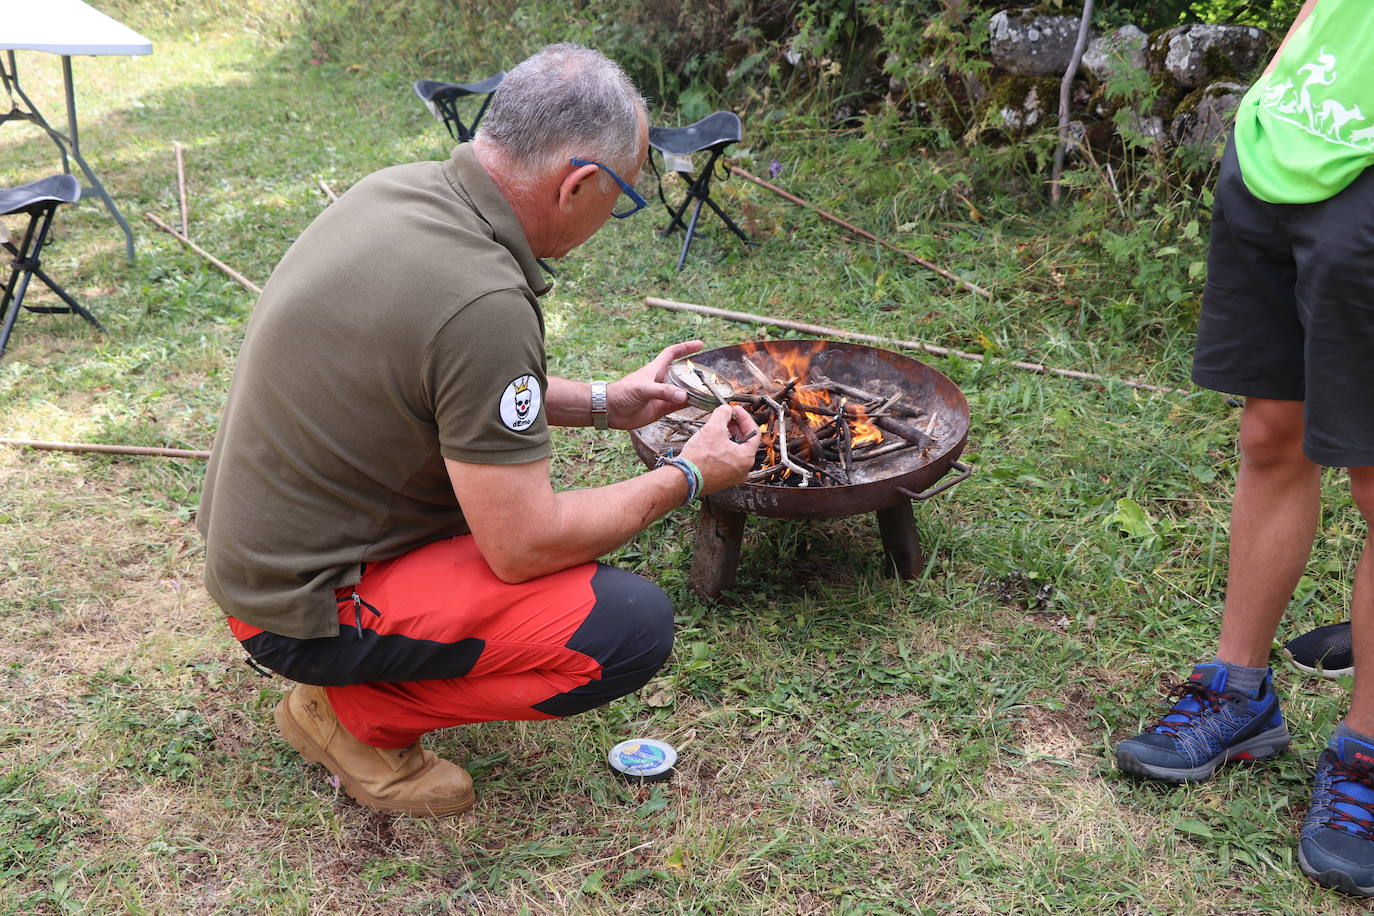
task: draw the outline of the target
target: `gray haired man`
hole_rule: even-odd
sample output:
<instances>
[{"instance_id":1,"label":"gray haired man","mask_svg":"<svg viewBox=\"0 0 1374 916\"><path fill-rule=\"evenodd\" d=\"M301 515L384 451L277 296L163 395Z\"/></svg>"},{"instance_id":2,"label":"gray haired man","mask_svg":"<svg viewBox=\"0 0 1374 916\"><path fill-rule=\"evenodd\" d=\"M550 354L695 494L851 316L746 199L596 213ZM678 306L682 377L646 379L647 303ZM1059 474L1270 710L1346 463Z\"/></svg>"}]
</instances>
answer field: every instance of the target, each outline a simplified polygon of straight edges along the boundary
<instances>
[{"instance_id":1,"label":"gray haired man","mask_svg":"<svg viewBox=\"0 0 1374 916\"><path fill-rule=\"evenodd\" d=\"M507 73L476 141L456 147L450 159L385 168L359 182L309 226L282 259L260 298L247 332L209 466L197 523L207 543L206 584L254 662L299 683L276 706L276 726L305 759L327 766L348 794L372 809L426 815L460 813L475 803L466 772L418 746L421 735L440 728L482 721L557 718L593 708L641 687L666 660L672 641L672 610L662 591L643 578L595 562L678 505L742 481L753 462L752 421L744 409L720 407L671 463L605 487L555 492L550 475L549 426L640 427L682 406L685 394L662 381L670 361L700 349L699 340L669 345L648 364L615 382L574 382L547 374L539 300L548 287L536 259L562 256L592 236L612 215L627 215L643 203L632 189L648 153L645 103L619 67L596 51L564 43L546 48Z\"/></svg>"}]
</instances>

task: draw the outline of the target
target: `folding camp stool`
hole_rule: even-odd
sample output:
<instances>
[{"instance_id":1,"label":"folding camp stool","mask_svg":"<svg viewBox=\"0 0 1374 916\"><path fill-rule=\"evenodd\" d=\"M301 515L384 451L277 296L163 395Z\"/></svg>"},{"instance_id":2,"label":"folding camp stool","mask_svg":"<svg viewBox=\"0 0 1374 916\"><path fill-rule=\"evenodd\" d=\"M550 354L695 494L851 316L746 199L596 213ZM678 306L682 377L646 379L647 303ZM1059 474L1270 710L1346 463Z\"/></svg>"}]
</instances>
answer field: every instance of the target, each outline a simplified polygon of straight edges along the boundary
<instances>
[{"instance_id":1,"label":"folding camp stool","mask_svg":"<svg viewBox=\"0 0 1374 916\"><path fill-rule=\"evenodd\" d=\"M105 330L95 317L49 277L41 268L40 254L48 238L53 215L60 204L78 202L81 192L77 178L63 173L11 189L0 189L0 216L22 213L28 214L29 222L16 246L15 240L2 240L0 244L13 258L0 309L3 323L0 327L0 358L3 356L21 307L35 313L77 313L101 331ZM37 277L65 302L65 306L29 306L22 303L32 277Z\"/></svg>"},{"instance_id":2,"label":"folding camp stool","mask_svg":"<svg viewBox=\"0 0 1374 916\"><path fill-rule=\"evenodd\" d=\"M672 218L659 237L665 237L676 228L685 228L686 234L676 268L681 271L696 233L699 215L703 204L708 205L747 246L750 242L741 229L727 216L710 196L710 184L717 161L726 148L742 139L742 126L738 115L729 111L718 111L690 125L679 128L649 127L649 145L663 156L666 169L676 170L687 185L687 193L681 204L675 209L664 202ZM711 152L707 163L693 176L687 157L703 150ZM692 200L696 201L690 221L684 224L682 218ZM659 196L663 198L661 183ZM681 164L673 165L675 159Z\"/></svg>"},{"instance_id":3,"label":"folding camp stool","mask_svg":"<svg viewBox=\"0 0 1374 916\"><path fill-rule=\"evenodd\" d=\"M464 84L429 80L416 80L413 85L415 91L435 118L443 122L453 138L460 143L471 141L481 119L490 104L493 93L506 74L502 71L480 82ZM457 100L472 95L481 95L485 96L470 126L464 124L457 109Z\"/></svg>"}]
</instances>

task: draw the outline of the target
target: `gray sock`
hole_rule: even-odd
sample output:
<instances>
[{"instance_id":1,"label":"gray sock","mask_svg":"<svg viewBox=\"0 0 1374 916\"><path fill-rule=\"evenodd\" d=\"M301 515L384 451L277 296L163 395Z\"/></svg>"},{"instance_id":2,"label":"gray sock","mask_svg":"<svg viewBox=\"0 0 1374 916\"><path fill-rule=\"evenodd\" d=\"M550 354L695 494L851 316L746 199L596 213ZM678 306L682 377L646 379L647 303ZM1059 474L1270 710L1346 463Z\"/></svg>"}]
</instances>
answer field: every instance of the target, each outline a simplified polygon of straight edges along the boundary
<instances>
[{"instance_id":1,"label":"gray sock","mask_svg":"<svg viewBox=\"0 0 1374 916\"><path fill-rule=\"evenodd\" d=\"M1215 656L1209 664L1224 666L1227 671L1227 689L1241 692L1250 697L1256 697L1269 669L1268 667L1248 667L1226 662Z\"/></svg>"},{"instance_id":2,"label":"gray sock","mask_svg":"<svg viewBox=\"0 0 1374 916\"><path fill-rule=\"evenodd\" d=\"M1351 729L1343 719L1338 725L1332 734L1328 742L1328 746L1334 750L1336 749L1337 741L1342 738L1352 738L1368 745L1374 746L1374 738Z\"/></svg>"}]
</instances>

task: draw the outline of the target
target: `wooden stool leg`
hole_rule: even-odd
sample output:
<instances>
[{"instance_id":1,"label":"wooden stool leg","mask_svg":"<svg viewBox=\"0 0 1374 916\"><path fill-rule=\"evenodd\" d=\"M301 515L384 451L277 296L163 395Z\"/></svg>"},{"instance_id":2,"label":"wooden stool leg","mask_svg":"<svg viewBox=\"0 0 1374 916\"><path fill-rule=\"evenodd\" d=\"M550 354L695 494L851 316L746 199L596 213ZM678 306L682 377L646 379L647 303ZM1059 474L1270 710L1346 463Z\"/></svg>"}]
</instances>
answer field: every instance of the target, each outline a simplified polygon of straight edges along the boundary
<instances>
[{"instance_id":1,"label":"wooden stool leg","mask_svg":"<svg viewBox=\"0 0 1374 916\"><path fill-rule=\"evenodd\" d=\"M688 582L688 587L697 594L710 599L718 598L723 591L734 586L746 515L713 505L709 497L702 500L701 512L697 525Z\"/></svg>"},{"instance_id":2,"label":"wooden stool leg","mask_svg":"<svg viewBox=\"0 0 1374 916\"><path fill-rule=\"evenodd\" d=\"M878 510L876 514L889 573L904 579L918 578L925 564L925 559L910 503L904 502L897 505Z\"/></svg>"}]
</instances>

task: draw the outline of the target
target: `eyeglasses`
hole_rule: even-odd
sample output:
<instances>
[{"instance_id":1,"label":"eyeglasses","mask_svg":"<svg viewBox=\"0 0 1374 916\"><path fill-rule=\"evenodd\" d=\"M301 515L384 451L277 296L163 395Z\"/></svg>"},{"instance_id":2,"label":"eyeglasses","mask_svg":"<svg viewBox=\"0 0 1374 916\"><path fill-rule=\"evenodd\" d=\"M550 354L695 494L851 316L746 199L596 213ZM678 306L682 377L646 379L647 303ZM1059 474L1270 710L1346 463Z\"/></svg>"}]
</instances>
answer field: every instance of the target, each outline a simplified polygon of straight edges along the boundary
<instances>
[{"instance_id":1,"label":"eyeglasses","mask_svg":"<svg viewBox=\"0 0 1374 916\"><path fill-rule=\"evenodd\" d=\"M605 171L619 186L625 195L629 197L633 205L631 209L620 212L612 212L612 216L618 219L625 219L647 206L647 201L611 169L602 163L573 157L570 161L573 166L580 166L593 165Z\"/></svg>"}]
</instances>

